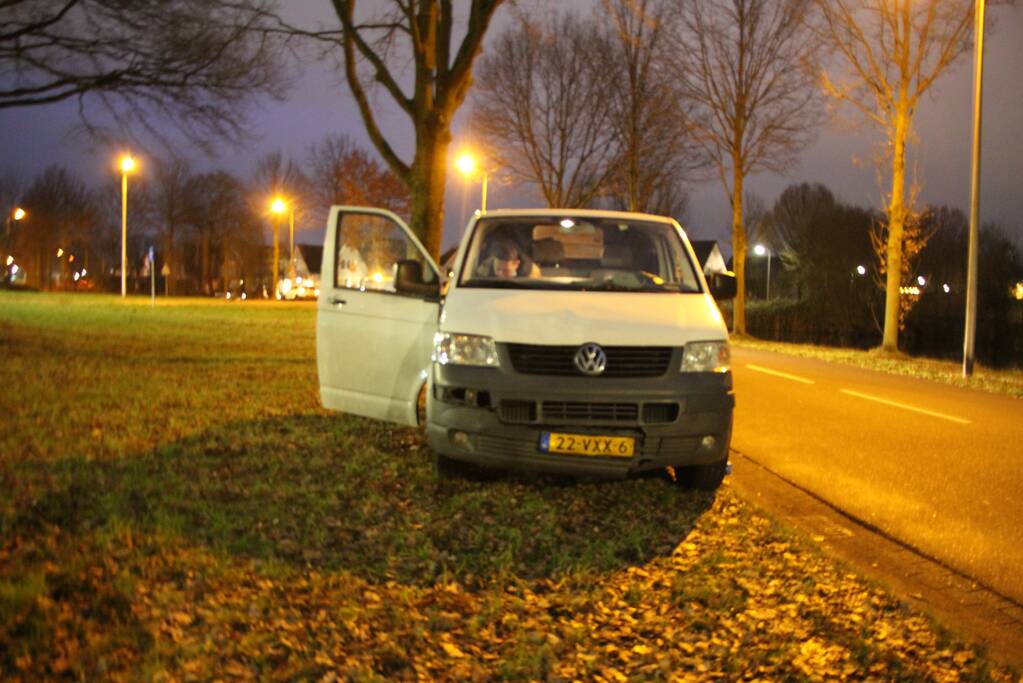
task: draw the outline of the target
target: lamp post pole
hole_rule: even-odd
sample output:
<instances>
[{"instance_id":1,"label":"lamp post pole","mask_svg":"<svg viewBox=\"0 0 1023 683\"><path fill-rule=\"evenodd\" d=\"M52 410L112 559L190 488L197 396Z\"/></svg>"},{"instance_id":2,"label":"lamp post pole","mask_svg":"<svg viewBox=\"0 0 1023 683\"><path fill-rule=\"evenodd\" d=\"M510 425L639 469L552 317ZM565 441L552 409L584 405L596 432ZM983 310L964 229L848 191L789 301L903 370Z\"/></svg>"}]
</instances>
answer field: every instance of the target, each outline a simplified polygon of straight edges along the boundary
<instances>
[{"instance_id":1,"label":"lamp post pole","mask_svg":"<svg viewBox=\"0 0 1023 683\"><path fill-rule=\"evenodd\" d=\"M985 10L985 0L975 0L975 27L973 127L970 221L969 228L966 305L965 318L963 364L963 377L970 377L973 373L975 358L975 342L977 298L977 272L978 268L981 149L982 84L983 80L983 49Z\"/></svg>"},{"instance_id":2,"label":"lamp post pole","mask_svg":"<svg viewBox=\"0 0 1023 683\"><path fill-rule=\"evenodd\" d=\"M485 170L483 173L482 188L481 213L485 214L486 212L487 189L488 185L488 174Z\"/></svg>"},{"instance_id":3,"label":"lamp post pole","mask_svg":"<svg viewBox=\"0 0 1023 683\"><path fill-rule=\"evenodd\" d=\"M279 278L279 223L279 219L275 219L273 233L273 253L272 276L272 297L276 298L278 296Z\"/></svg>"},{"instance_id":4,"label":"lamp post pole","mask_svg":"<svg viewBox=\"0 0 1023 683\"><path fill-rule=\"evenodd\" d=\"M292 206L289 212L289 270L288 277L294 277L295 265L295 255L294 250L295 246L294 241L294 210Z\"/></svg>"},{"instance_id":5,"label":"lamp post pole","mask_svg":"<svg viewBox=\"0 0 1023 683\"><path fill-rule=\"evenodd\" d=\"M120 168L122 175L122 224L121 247L121 294L122 298L126 297L127 253L126 239L127 233L127 208L128 186L128 174L135 169L135 161L131 156L126 156L121 159Z\"/></svg>"}]
</instances>

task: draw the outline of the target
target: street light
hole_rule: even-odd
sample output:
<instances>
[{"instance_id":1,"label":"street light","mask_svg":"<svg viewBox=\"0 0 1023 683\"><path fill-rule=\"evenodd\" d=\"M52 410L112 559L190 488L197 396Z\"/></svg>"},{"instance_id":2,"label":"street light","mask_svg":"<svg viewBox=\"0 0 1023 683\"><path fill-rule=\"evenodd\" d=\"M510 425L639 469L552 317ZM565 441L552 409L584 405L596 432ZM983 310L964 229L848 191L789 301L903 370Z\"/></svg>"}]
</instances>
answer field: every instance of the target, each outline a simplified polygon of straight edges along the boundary
<instances>
[{"instance_id":1,"label":"street light","mask_svg":"<svg viewBox=\"0 0 1023 683\"><path fill-rule=\"evenodd\" d=\"M12 212L6 216L5 225L5 232L4 247L7 251L8 267L14 263L10 254L11 242L11 221L19 222L25 218L26 213L21 207L15 207Z\"/></svg>"},{"instance_id":2,"label":"street light","mask_svg":"<svg viewBox=\"0 0 1023 683\"><path fill-rule=\"evenodd\" d=\"M288 276L293 277L295 268L294 249L294 207L292 203L286 201L280 197L275 197L271 204L271 211L276 214L283 215L285 211L289 211L289 269ZM278 282L279 252L279 245L277 227L275 223L274 242L274 291L276 296Z\"/></svg>"},{"instance_id":3,"label":"street light","mask_svg":"<svg viewBox=\"0 0 1023 683\"><path fill-rule=\"evenodd\" d=\"M769 300L770 288L771 258L771 250L762 244L756 244L754 247L754 253L758 256L764 256L766 253L767 259L767 268L765 294L765 300Z\"/></svg>"},{"instance_id":4,"label":"street light","mask_svg":"<svg viewBox=\"0 0 1023 683\"><path fill-rule=\"evenodd\" d=\"M476 159L470 153L464 153L456 159L456 167L465 177L471 177L476 173L478 166ZM484 169L478 169L482 171L482 188L481 213L486 213L487 186L488 184L488 172Z\"/></svg>"},{"instance_id":5,"label":"street light","mask_svg":"<svg viewBox=\"0 0 1023 683\"><path fill-rule=\"evenodd\" d=\"M983 51L985 0L978 0L975 4L974 81L972 163L970 220L969 227L967 282L963 363L963 378L972 376L975 357L975 335L976 327L978 247L981 151L980 147L981 137L982 92L983 70Z\"/></svg>"},{"instance_id":6,"label":"street light","mask_svg":"<svg viewBox=\"0 0 1023 683\"><path fill-rule=\"evenodd\" d=\"M122 236L121 245L121 294L122 298L126 296L127 245L126 247L127 227L127 210L128 174L132 172L136 169L136 161L129 155L125 155L120 160L119 165L122 175Z\"/></svg>"}]
</instances>

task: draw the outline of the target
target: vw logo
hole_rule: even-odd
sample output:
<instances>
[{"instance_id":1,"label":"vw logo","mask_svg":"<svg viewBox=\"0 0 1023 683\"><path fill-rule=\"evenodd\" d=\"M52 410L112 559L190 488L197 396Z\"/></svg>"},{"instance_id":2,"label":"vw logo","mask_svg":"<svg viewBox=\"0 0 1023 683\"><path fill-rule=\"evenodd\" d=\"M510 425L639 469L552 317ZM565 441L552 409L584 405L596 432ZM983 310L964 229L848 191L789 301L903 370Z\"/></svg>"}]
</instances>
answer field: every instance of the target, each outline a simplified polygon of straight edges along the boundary
<instances>
[{"instance_id":1,"label":"vw logo","mask_svg":"<svg viewBox=\"0 0 1023 683\"><path fill-rule=\"evenodd\" d=\"M599 376L605 371L607 363L607 357L603 349L597 343L586 343L580 347L576 352L573 360L576 367L581 373L590 376Z\"/></svg>"}]
</instances>

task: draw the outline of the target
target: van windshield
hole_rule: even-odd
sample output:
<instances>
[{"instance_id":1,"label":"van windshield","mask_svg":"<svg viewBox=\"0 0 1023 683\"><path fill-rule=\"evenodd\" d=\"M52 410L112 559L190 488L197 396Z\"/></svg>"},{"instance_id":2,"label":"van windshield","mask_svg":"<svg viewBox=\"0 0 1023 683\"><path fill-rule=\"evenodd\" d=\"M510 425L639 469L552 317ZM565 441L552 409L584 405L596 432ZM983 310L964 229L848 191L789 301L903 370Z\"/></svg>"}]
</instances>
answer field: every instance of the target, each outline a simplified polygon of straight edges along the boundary
<instances>
[{"instance_id":1,"label":"van windshield","mask_svg":"<svg viewBox=\"0 0 1023 683\"><path fill-rule=\"evenodd\" d=\"M482 219L477 223L467 251L458 286L490 288L557 289L641 292L701 292L699 280L678 231L669 223L633 221L610 218L575 217L569 216L522 217Z\"/></svg>"}]
</instances>

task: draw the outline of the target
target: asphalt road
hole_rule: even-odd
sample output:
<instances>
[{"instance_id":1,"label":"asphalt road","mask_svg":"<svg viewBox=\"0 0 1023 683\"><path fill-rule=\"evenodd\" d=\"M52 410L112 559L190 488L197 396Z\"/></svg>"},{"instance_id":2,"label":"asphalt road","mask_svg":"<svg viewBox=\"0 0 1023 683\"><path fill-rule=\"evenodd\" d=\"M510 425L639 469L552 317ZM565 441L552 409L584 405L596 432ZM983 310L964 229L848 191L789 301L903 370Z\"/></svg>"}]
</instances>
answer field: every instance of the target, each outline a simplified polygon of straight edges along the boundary
<instances>
[{"instance_id":1,"label":"asphalt road","mask_svg":"<svg viewBox=\"0 0 1023 683\"><path fill-rule=\"evenodd\" d=\"M1023 601L1023 400L821 361L733 347L733 368L737 400L732 447L839 508L1018 601Z\"/></svg>"}]
</instances>

